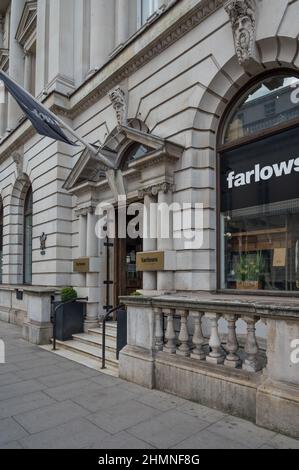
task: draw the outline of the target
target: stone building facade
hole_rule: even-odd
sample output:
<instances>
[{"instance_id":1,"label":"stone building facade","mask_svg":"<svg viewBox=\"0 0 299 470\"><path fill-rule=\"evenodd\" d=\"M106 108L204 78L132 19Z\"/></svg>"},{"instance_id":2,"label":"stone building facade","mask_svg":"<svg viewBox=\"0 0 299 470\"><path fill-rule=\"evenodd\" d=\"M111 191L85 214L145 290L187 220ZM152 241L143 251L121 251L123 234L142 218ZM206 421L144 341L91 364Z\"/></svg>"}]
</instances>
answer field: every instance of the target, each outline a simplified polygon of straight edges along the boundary
<instances>
[{"instance_id":1,"label":"stone building facade","mask_svg":"<svg viewBox=\"0 0 299 470\"><path fill-rule=\"evenodd\" d=\"M129 380L168 391L239 414L271 428L282 430L298 437L298 369L293 350L299 337L297 262L288 261L297 257L296 227L297 199L294 180L277 187L268 186L255 196L245 194L245 186L261 182L252 179L258 170L260 180L270 180L276 170L284 179L291 171L272 165L296 165L296 137L292 133L299 121L297 88L299 84L298 28L299 0L86 0L0 0L0 67L70 125L79 135L98 147L101 153L117 160L123 172L111 175L88 150L56 142L36 134L11 97L0 88L0 175L2 246L2 284L0 288L0 319L23 325L24 336L35 343L48 343L51 334L50 315L51 297L59 287L74 286L81 297L88 296L85 330L94 327L109 305L116 305L120 297L128 306L128 344L120 355L120 374ZM114 184L129 202L179 204L203 204L203 244L188 248L176 232L195 230L195 225L172 226L172 236L119 241L117 237L110 248L95 235L99 203L115 204ZM164 266L140 274L136 273L136 252L163 253ZM281 149L281 156L257 169L251 157L265 151L257 145L274 136L279 141L265 141L269 149ZM74 271L74 260L87 259L89 267L86 273ZM239 153L248 164L240 169L233 159ZM273 218L292 213L293 219L283 223ZM237 275L254 265L255 275ZM223 174L234 188L224 188ZM164 224L156 215L150 225ZM142 296L128 297L135 290L141 291ZM294 144L288 157L282 152ZM257 323L259 341L257 345L255 330ZM238 354L237 335L242 350ZM287 106L285 96L292 97Z\"/></svg>"}]
</instances>

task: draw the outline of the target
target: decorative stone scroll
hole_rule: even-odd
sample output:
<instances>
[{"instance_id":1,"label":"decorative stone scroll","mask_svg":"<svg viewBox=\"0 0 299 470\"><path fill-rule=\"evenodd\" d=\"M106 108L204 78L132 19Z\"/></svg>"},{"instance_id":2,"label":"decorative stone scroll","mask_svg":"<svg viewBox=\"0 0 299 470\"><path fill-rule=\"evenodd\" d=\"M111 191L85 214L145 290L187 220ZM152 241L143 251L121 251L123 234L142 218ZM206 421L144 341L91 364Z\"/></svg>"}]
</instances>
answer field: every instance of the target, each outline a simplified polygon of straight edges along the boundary
<instances>
[{"instance_id":1,"label":"decorative stone scroll","mask_svg":"<svg viewBox=\"0 0 299 470\"><path fill-rule=\"evenodd\" d=\"M245 67L253 61L257 63L257 57L255 44L256 32L256 17L257 11L256 0L229 0L224 7L229 16L232 26L237 57L240 64Z\"/></svg>"}]
</instances>

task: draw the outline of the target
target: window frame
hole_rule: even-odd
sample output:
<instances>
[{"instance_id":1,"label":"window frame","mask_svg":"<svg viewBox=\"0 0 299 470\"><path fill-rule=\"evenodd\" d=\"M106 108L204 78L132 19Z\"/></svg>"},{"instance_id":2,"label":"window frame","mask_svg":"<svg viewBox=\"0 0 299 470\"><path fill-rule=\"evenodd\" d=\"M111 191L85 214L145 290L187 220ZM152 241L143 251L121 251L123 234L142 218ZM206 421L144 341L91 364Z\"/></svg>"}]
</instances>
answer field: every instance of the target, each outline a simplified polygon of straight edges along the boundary
<instances>
[{"instance_id":1,"label":"window frame","mask_svg":"<svg viewBox=\"0 0 299 470\"><path fill-rule=\"evenodd\" d=\"M26 246L26 219L31 216L31 229L33 229L33 193L31 185L27 190L24 201L23 212L23 244L22 242L23 248L23 271L22 275L23 279L23 285L32 285L32 259L33 247L32 245L33 237L31 234L31 278L29 283L26 279L26 257L27 253ZM30 199L31 204L30 206L30 210L27 210L27 204Z\"/></svg>"},{"instance_id":2,"label":"window frame","mask_svg":"<svg viewBox=\"0 0 299 470\"><path fill-rule=\"evenodd\" d=\"M264 296L262 295L284 297L288 296L299 298L299 292L294 291L250 290L239 290L220 287L222 286L221 270L222 246L221 233L221 185L220 162L222 155L225 151L233 150L244 146L250 143L257 142L273 135L279 134L287 130L299 126L299 117L261 131L235 140L228 143L223 143L224 132L230 115L234 108L250 88L268 78L283 75L293 77L299 77L298 71L286 68L281 68L260 74L249 81L246 85L242 87L232 100L228 104L226 109L221 119L218 131L216 146L216 238L216 291L220 293L239 295Z\"/></svg>"},{"instance_id":3,"label":"window frame","mask_svg":"<svg viewBox=\"0 0 299 470\"><path fill-rule=\"evenodd\" d=\"M152 12L150 14L144 21L143 16L143 4L144 0L137 0L137 27L138 29L145 25L148 18L156 12L159 8L160 4L159 0L149 0L153 6Z\"/></svg>"}]
</instances>

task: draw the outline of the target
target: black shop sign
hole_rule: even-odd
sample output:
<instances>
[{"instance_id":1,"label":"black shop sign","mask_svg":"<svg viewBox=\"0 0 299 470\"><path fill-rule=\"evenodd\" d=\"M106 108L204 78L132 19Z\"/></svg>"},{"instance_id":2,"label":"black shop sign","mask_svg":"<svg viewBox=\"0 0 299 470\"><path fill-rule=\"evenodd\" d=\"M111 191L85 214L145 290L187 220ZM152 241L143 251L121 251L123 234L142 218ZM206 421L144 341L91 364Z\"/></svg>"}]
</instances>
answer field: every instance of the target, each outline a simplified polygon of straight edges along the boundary
<instances>
[{"instance_id":1,"label":"black shop sign","mask_svg":"<svg viewBox=\"0 0 299 470\"><path fill-rule=\"evenodd\" d=\"M292 199L299 198L299 129L298 127L252 143L248 144L233 150L222 153L220 166L221 176L221 211L225 212L243 208L278 202Z\"/></svg>"}]
</instances>

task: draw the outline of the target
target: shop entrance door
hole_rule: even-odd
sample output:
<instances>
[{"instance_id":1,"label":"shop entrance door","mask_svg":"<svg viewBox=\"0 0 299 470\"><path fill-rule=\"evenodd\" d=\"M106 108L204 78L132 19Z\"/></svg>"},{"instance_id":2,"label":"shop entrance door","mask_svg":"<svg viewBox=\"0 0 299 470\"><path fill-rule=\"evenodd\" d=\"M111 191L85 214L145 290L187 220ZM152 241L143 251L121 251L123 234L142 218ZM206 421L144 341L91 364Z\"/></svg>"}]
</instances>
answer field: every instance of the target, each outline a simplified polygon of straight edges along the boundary
<instances>
[{"instance_id":1,"label":"shop entrance door","mask_svg":"<svg viewBox=\"0 0 299 470\"><path fill-rule=\"evenodd\" d=\"M115 287L114 304L118 305L120 296L130 295L139 289L142 289L142 273L136 271L136 253L142 251L143 243L140 237L133 239L127 236L126 238L116 238L115 249ZM129 223L129 218L126 222Z\"/></svg>"}]
</instances>

